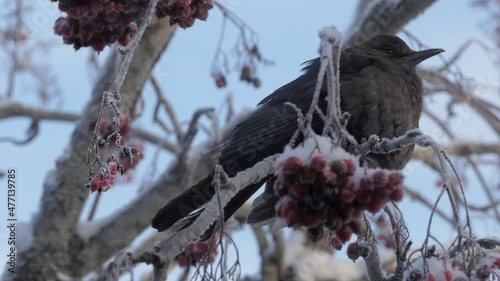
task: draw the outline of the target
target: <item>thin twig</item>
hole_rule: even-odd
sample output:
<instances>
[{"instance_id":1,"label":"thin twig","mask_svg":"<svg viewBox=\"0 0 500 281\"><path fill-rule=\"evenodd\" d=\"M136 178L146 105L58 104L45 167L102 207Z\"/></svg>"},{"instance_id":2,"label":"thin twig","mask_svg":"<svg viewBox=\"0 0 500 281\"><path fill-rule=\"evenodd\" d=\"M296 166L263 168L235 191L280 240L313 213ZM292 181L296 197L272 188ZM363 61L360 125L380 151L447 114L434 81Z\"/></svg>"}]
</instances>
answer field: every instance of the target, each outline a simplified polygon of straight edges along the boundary
<instances>
[{"instance_id":1,"label":"thin twig","mask_svg":"<svg viewBox=\"0 0 500 281\"><path fill-rule=\"evenodd\" d=\"M166 98L164 93L161 88L157 80L153 74L151 74L150 79L155 90L156 96L157 94L158 102L155 111L154 117L154 121L159 123L167 131L166 127L161 121L157 115L157 112L160 105L164 105L165 109L167 113L170 118L171 122L174 127L178 142L182 141L183 132L180 124L175 113L174 109L170 103Z\"/></svg>"}]
</instances>

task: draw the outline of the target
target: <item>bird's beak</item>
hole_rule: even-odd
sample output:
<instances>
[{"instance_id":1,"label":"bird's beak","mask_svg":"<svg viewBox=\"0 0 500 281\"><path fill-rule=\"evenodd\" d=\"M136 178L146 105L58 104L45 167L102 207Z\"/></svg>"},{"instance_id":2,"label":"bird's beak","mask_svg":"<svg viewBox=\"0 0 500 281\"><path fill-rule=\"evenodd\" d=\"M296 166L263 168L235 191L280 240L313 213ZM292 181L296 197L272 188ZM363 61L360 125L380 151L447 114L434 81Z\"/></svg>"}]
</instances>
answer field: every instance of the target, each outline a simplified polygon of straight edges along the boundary
<instances>
[{"instance_id":1,"label":"bird's beak","mask_svg":"<svg viewBox=\"0 0 500 281\"><path fill-rule=\"evenodd\" d=\"M410 64L414 66L427 59L443 52L445 51L442 49L426 49L428 50L417 51L405 56L406 61Z\"/></svg>"}]
</instances>

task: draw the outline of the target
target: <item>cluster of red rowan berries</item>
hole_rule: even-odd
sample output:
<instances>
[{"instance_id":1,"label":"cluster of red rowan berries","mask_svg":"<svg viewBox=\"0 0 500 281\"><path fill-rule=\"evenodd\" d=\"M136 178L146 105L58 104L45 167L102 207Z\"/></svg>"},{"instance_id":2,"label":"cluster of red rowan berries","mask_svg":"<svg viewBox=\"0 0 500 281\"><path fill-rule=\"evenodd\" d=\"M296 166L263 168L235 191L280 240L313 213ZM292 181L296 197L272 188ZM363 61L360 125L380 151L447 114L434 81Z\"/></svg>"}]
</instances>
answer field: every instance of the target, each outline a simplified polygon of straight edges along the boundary
<instances>
[{"instance_id":1,"label":"cluster of red rowan berries","mask_svg":"<svg viewBox=\"0 0 500 281\"><path fill-rule=\"evenodd\" d=\"M208 11L213 8L214 2L213 0L177 0L170 4L171 1L164 0L158 2L156 9L156 17L161 18L169 15L169 20L171 25L178 24L182 28L186 28L191 27L194 23L196 19L202 20L206 20L208 16Z\"/></svg>"},{"instance_id":2,"label":"cluster of red rowan berries","mask_svg":"<svg viewBox=\"0 0 500 281\"><path fill-rule=\"evenodd\" d=\"M176 259L179 265L179 266L186 267L193 265L193 266L201 262L208 262L213 263L217 256L217 249L218 235L214 235L214 237L206 241L196 242L192 242L188 243L183 253L179 254ZM208 255L207 260L204 260L204 257Z\"/></svg>"},{"instance_id":3,"label":"cluster of red rowan berries","mask_svg":"<svg viewBox=\"0 0 500 281\"><path fill-rule=\"evenodd\" d=\"M98 173L91 179L87 186L93 192L97 191L100 192L105 192L109 190L116 182L116 176L118 169L123 175L123 167L118 163L114 162L110 162L108 167L102 167Z\"/></svg>"},{"instance_id":4,"label":"cluster of red rowan berries","mask_svg":"<svg viewBox=\"0 0 500 281\"><path fill-rule=\"evenodd\" d=\"M286 220L288 226L295 227L305 226L308 230L309 237L315 242L323 237L324 227L335 233L331 236L330 243L334 248L340 249L344 243L350 239L353 233L359 234L364 228L363 213L366 209L373 213L380 211L384 204L390 201L400 201L405 193L402 184L402 176L399 172L377 169L359 169L356 162L353 158L335 160L330 162L322 155L316 155L310 159L310 163L305 163L299 157L291 156L280 164L277 171L278 177L274 185L275 192L281 199L277 209L278 215Z\"/></svg>"},{"instance_id":5,"label":"cluster of red rowan berries","mask_svg":"<svg viewBox=\"0 0 500 281\"><path fill-rule=\"evenodd\" d=\"M240 75L240 80L249 83L253 84L253 86L257 88L260 87L261 83L260 79L256 77L255 76L254 70L249 66L246 65L242 67Z\"/></svg>"},{"instance_id":6,"label":"cluster of red rowan berries","mask_svg":"<svg viewBox=\"0 0 500 281\"><path fill-rule=\"evenodd\" d=\"M63 42L74 46L77 50L82 47L92 47L95 51L100 52L107 46L117 42L125 47L137 30L137 22L143 19L149 2L148 0L50 0L58 3L59 10L66 13L67 17L62 17L55 21L54 32L63 37ZM170 23L179 25L184 28L191 27L196 19L206 20L208 16L208 12L213 6L213 0L177 0L173 2L170 0L160 0L157 5L156 10L156 14L158 18L170 16Z\"/></svg>"},{"instance_id":7,"label":"cluster of red rowan berries","mask_svg":"<svg viewBox=\"0 0 500 281\"><path fill-rule=\"evenodd\" d=\"M119 118L119 127L116 134L115 124L110 119L105 117L100 119L97 127L102 137L98 144L101 147L107 146L109 148L119 148L119 155L115 158L111 157L103 162L108 162L107 164L99 162L100 165L96 174L92 175L89 181L86 185L92 191L108 191L116 182L116 175L117 169L122 175L135 168L138 163L142 160L144 153L144 145L139 142L135 142L128 137L131 131L131 121L128 115L122 114ZM92 130L96 127L96 122L92 122L88 128ZM129 173L129 180L133 178Z\"/></svg>"},{"instance_id":8,"label":"cluster of red rowan berries","mask_svg":"<svg viewBox=\"0 0 500 281\"><path fill-rule=\"evenodd\" d=\"M137 30L136 20L143 18L149 1L147 0L51 0L55 2L58 1L59 10L67 13L67 17L62 17L56 20L54 27L55 33L62 36L64 43L73 45L76 50L82 47L92 47L95 51L99 52L103 50L105 46L112 44L118 41L120 45L126 45L130 42L131 38Z\"/></svg>"}]
</instances>

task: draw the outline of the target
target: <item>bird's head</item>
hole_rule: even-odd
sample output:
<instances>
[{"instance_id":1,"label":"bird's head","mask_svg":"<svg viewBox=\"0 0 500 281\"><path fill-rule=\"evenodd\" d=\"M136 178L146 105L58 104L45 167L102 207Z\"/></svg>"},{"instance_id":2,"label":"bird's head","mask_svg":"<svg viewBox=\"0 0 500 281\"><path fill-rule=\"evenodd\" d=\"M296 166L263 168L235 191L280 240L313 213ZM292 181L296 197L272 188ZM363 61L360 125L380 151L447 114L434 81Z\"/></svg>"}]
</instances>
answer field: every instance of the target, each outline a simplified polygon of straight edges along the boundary
<instances>
[{"instance_id":1,"label":"bird's head","mask_svg":"<svg viewBox=\"0 0 500 281\"><path fill-rule=\"evenodd\" d=\"M401 62L413 67L425 60L440 53L445 51L442 49L430 49L419 51L415 51L410 48L403 40L396 36L388 35L378 35L363 44L364 48L368 53L376 56L383 57Z\"/></svg>"}]
</instances>

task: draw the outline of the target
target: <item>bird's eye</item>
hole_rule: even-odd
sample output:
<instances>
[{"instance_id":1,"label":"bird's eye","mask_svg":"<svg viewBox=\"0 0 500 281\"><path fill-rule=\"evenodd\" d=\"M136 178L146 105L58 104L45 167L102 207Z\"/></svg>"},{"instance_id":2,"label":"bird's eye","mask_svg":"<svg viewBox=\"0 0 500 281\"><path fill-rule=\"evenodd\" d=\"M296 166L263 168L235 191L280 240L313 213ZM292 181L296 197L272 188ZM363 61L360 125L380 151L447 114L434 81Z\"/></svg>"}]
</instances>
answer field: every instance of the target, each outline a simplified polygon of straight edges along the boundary
<instances>
[{"instance_id":1,"label":"bird's eye","mask_svg":"<svg viewBox=\"0 0 500 281\"><path fill-rule=\"evenodd\" d=\"M394 51L391 49L386 49L384 50L387 54L392 55L394 54Z\"/></svg>"}]
</instances>

